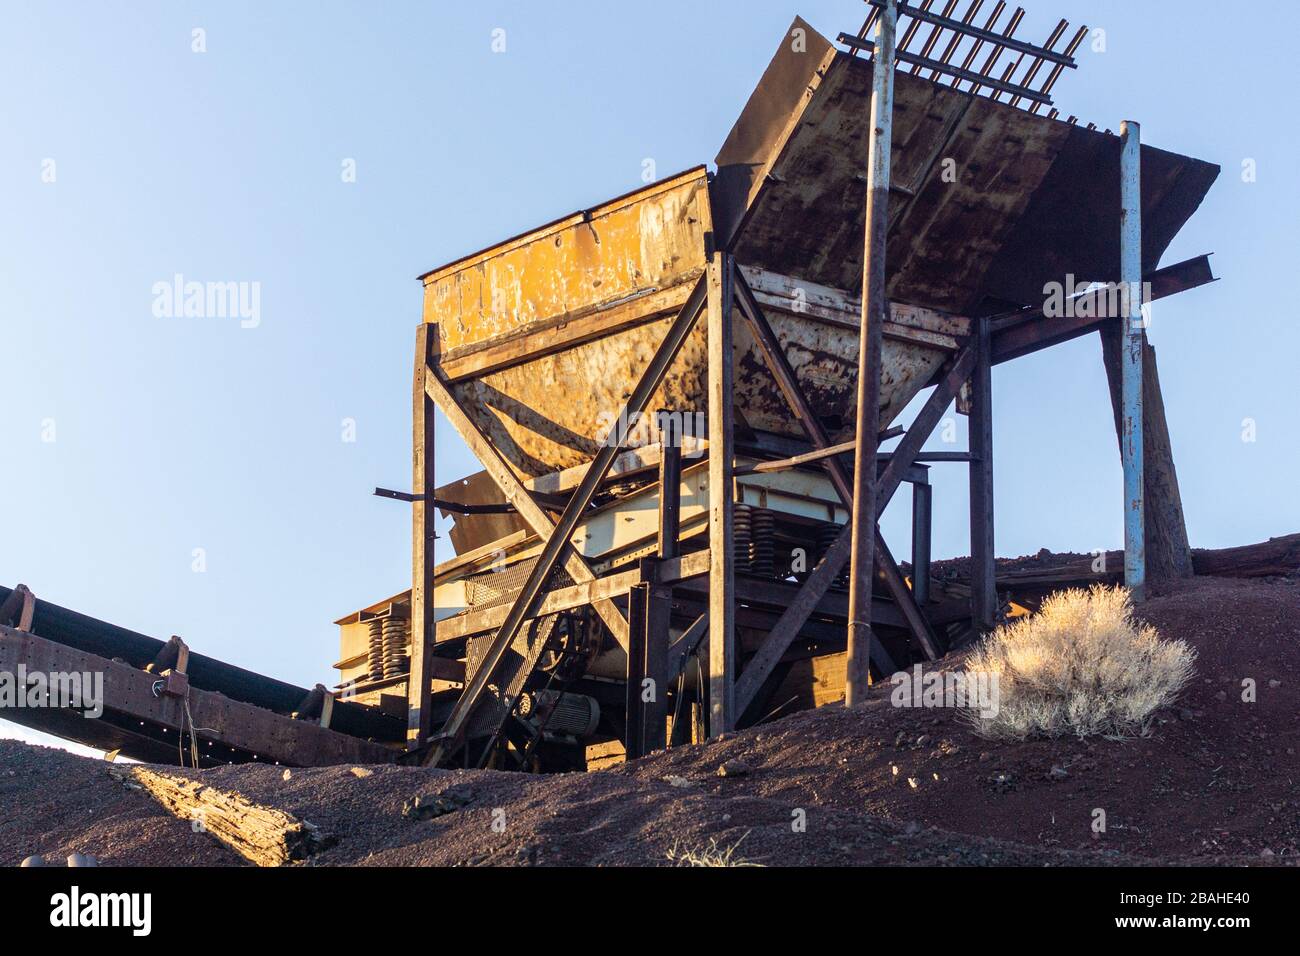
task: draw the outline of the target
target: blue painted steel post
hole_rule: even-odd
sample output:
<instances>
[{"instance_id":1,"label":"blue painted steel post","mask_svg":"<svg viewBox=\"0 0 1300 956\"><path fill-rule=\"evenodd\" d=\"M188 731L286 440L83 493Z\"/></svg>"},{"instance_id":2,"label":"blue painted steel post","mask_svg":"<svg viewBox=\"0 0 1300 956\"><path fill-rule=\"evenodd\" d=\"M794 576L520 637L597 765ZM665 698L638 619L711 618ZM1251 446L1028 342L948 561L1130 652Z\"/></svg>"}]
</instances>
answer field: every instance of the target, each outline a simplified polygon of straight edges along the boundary
<instances>
[{"instance_id":1,"label":"blue painted steel post","mask_svg":"<svg viewBox=\"0 0 1300 956\"><path fill-rule=\"evenodd\" d=\"M1145 335L1142 313L1142 293L1141 158L1140 124L1125 120L1121 125L1121 299L1125 304L1121 370L1122 437L1121 444L1124 478L1124 579L1135 603L1145 600L1145 542L1142 384Z\"/></svg>"}]
</instances>

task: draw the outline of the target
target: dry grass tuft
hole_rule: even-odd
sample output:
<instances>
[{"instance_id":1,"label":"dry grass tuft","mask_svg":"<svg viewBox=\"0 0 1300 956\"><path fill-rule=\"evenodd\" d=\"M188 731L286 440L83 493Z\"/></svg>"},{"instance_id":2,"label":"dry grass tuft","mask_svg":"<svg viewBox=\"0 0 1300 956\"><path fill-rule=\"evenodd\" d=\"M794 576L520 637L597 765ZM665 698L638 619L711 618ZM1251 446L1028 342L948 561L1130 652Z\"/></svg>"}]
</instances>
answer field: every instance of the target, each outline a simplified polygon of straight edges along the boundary
<instances>
[{"instance_id":1,"label":"dry grass tuft","mask_svg":"<svg viewBox=\"0 0 1300 956\"><path fill-rule=\"evenodd\" d=\"M1024 739L1031 736L1096 735L1119 738L1147 733L1151 713L1170 704L1191 679L1196 652L1184 641L1164 641L1153 627L1135 622L1127 589L1095 586L1089 590L1072 589L1049 596L1038 613L999 628L975 648L966 665L967 671L997 675L998 713L963 711L981 735L995 739Z\"/></svg>"},{"instance_id":2,"label":"dry grass tuft","mask_svg":"<svg viewBox=\"0 0 1300 956\"><path fill-rule=\"evenodd\" d=\"M685 867L762 867L762 864L747 860L736 855L737 848L744 839L743 835L734 845L725 848L720 847L716 837L711 837L707 845L701 845L691 848L683 847L677 842L667 851L667 858L674 866Z\"/></svg>"}]
</instances>

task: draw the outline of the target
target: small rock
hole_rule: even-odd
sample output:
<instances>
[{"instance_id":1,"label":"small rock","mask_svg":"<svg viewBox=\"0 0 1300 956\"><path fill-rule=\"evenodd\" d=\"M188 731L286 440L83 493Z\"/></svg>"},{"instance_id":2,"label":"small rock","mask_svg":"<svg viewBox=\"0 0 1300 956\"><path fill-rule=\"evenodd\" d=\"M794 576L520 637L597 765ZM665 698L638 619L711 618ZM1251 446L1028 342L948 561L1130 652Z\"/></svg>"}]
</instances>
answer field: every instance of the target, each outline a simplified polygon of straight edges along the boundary
<instances>
[{"instance_id":1,"label":"small rock","mask_svg":"<svg viewBox=\"0 0 1300 956\"><path fill-rule=\"evenodd\" d=\"M929 734L923 734L916 739L915 745L918 747L924 747L930 742L931 738Z\"/></svg>"},{"instance_id":2,"label":"small rock","mask_svg":"<svg viewBox=\"0 0 1300 956\"><path fill-rule=\"evenodd\" d=\"M919 785L918 779L909 776L908 781L909 786L913 789L917 789Z\"/></svg>"},{"instance_id":3,"label":"small rock","mask_svg":"<svg viewBox=\"0 0 1300 956\"><path fill-rule=\"evenodd\" d=\"M1271 849L1265 848L1260 853L1261 858L1266 858L1264 859L1272 858L1276 855L1274 853Z\"/></svg>"},{"instance_id":4,"label":"small rock","mask_svg":"<svg viewBox=\"0 0 1300 956\"><path fill-rule=\"evenodd\" d=\"M981 752L978 757L979 762L987 762L990 758L990 754L987 752Z\"/></svg>"},{"instance_id":5,"label":"small rock","mask_svg":"<svg viewBox=\"0 0 1300 956\"><path fill-rule=\"evenodd\" d=\"M22 860L20 864L20 868L43 867L47 865L41 855L31 855Z\"/></svg>"},{"instance_id":6,"label":"small rock","mask_svg":"<svg viewBox=\"0 0 1300 956\"><path fill-rule=\"evenodd\" d=\"M402 812L405 817L415 820L427 820L459 810L471 802L471 796L466 790L452 788L439 795L425 795L414 797L404 803Z\"/></svg>"},{"instance_id":7,"label":"small rock","mask_svg":"<svg viewBox=\"0 0 1300 956\"><path fill-rule=\"evenodd\" d=\"M922 828L920 824L913 821L906 824L904 832L908 836L914 836L922 832Z\"/></svg>"},{"instance_id":8,"label":"small rock","mask_svg":"<svg viewBox=\"0 0 1300 956\"><path fill-rule=\"evenodd\" d=\"M1195 716L1194 712L1188 708L1183 708L1178 711L1178 716L1180 720L1189 722L1193 720Z\"/></svg>"},{"instance_id":9,"label":"small rock","mask_svg":"<svg viewBox=\"0 0 1300 956\"><path fill-rule=\"evenodd\" d=\"M363 767L353 767L349 770L355 778L365 778L373 775L373 770Z\"/></svg>"},{"instance_id":10,"label":"small rock","mask_svg":"<svg viewBox=\"0 0 1300 956\"><path fill-rule=\"evenodd\" d=\"M283 781L289 781L292 777L292 773L290 769L284 769L282 776Z\"/></svg>"},{"instance_id":11,"label":"small rock","mask_svg":"<svg viewBox=\"0 0 1300 956\"><path fill-rule=\"evenodd\" d=\"M895 765L891 765L891 774L896 777L899 775L899 768Z\"/></svg>"},{"instance_id":12,"label":"small rock","mask_svg":"<svg viewBox=\"0 0 1300 956\"><path fill-rule=\"evenodd\" d=\"M67 856L67 867L98 867L98 860L92 855L75 852Z\"/></svg>"},{"instance_id":13,"label":"small rock","mask_svg":"<svg viewBox=\"0 0 1300 956\"><path fill-rule=\"evenodd\" d=\"M684 777L676 775L670 775L663 778L663 779L672 786L678 788L684 788L690 786L690 781Z\"/></svg>"},{"instance_id":14,"label":"small rock","mask_svg":"<svg viewBox=\"0 0 1300 956\"><path fill-rule=\"evenodd\" d=\"M1068 772L1062 767L1058 766L1053 766L1048 775L1050 779L1064 779L1069 776Z\"/></svg>"},{"instance_id":15,"label":"small rock","mask_svg":"<svg viewBox=\"0 0 1300 956\"><path fill-rule=\"evenodd\" d=\"M899 731L894 740L893 746L896 748L901 748L905 740L905 732Z\"/></svg>"},{"instance_id":16,"label":"small rock","mask_svg":"<svg viewBox=\"0 0 1300 956\"><path fill-rule=\"evenodd\" d=\"M1226 701L1228 695L1223 691L1218 691L1215 696L1216 700L1221 701Z\"/></svg>"},{"instance_id":17,"label":"small rock","mask_svg":"<svg viewBox=\"0 0 1300 956\"><path fill-rule=\"evenodd\" d=\"M1281 686L1282 681L1277 679L1271 679L1268 681L1268 685L1271 689L1275 689Z\"/></svg>"},{"instance_id":18,"label":"small rock","mask_svg":"<svg viewBox=\"0 0 1300 956\"><path fill-rule=\"evenodd\" d=\"M736 777L748 775L751 771L749 766L743 761L738 759L734 759L723 762L718 768L717 773L718 777Z\"/></svg>"}]
</instances>

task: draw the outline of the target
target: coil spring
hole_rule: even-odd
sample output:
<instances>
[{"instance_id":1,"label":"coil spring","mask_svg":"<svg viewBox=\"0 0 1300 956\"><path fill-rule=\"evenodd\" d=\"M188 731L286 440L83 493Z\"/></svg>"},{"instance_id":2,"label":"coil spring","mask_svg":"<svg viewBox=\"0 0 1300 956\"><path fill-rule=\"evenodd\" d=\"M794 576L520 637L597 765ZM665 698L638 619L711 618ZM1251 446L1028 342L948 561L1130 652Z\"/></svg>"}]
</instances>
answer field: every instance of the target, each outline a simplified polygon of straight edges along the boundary
<instances>
[{"instance_id":1,"label":"coil spring","mask_svg":"<svg viewBox=\"0 0 1300 956\"><path fill-rule=\"evenodd\" d=\"M752 569L755 574L770 577L775 576L775 515L770 509L755 508L750 516L752 539Z\"/></svg>"},{"instance_id":2,"label":"coil spring","mask_svg":"<svg viewBox=\"0 0 1300 956\"><path fill-rule=\"evenodd\" d=\"M396 677L409 672L409 658L406 653L406 646L408 629L406 620L400 618L389 617L382 620L383 654L383 677L388 678Z\"/></svg>"},{"instance_id":3,"label":"coil spring","mask_svg":"<svg viewBox=\"0 0 1300 956\"><path fill-rule=\"evenodd\" d=\"M738 504L734 508L733 541L733 557L738 571L747 571L751 568L753 539L752 530L752 515L753 509L750 505Z\"/></svg>"},{"instance_id":4,"label":"coil spring","mask_svg":"<svg viewBox=\"0 0 1300 956\"><path fill-rule=\"evenodd\" d=\"M384 621L377 618L366 622L368 629L368 675L370 680L380 680L384 675L383 659L384 655L382 626Z\"/></svg>"},{"instance_id":5,"label":"coil spring","mask_svg":"<svg viewBox=\"0 0 1300 956\"><path fill-rule=\"evenodd\" d=\"M818 562L822 559L843 530L839 524L827 523L818 527L816 536L818 551ZM842 588L848 587L849 565L846 561L833 583Z\"/></svg>"}]
</instances>

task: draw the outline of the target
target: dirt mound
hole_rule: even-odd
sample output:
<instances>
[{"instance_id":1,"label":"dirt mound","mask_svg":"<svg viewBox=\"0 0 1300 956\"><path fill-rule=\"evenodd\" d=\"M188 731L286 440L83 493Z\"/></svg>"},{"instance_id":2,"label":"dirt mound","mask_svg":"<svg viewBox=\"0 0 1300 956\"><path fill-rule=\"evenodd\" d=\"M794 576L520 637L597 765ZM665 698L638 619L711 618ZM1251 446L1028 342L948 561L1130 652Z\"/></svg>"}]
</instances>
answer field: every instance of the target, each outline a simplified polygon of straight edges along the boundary
<instances>
[{"instance_id":1,"label":"dirt mound","mask_svg":"<svg viewBox=\"0 0 1300 956\"><path fill-rule=\"evenodd\" d=\"M402 767L285 769L257 764L181 772L314 824L335 842L307 862L317 865L667 865L672 851L735 847L738 858L771 865L1051 865L1070 864L1295 862L1300 851L1300 800L1295 793L1300 642L1300 584L1200 579L1143 606L1139 613L1169 636L1184 638L1199 651L1197 678L1173 710L1157 717L1151 737L1123 741L1062 739L997 744L975 737L953 712L893 707L884 684L863 707L802 713L703 745L662 752L610 771L549 777ZM0 742L0 862L15 863L31 852L59 858L76 849L116 864L224 864L241 862L232 853L109 776L105 763L11 742ZM1255 680L1256 702L1242 701L1242 680ZM1105 831L1093 833L1098 810L1105 813ZM407 812L414 798L434 811Z\"/></svg>"},{"instance_id":2,"label":"dirt mound","mask_svg":"<svg viewBox=\"0 0 1300 956\"><path fill-rule=\"evenodd\" d=\"M147 795L127 789L108 775L106 762L72 755L60 750L0 738L0 866L15 866L29 855L40 854L50 865L61 865L73 851L95 856L102 865L164 866L169 865L234 865L239 859L224 848L194 833L190 825L171 816Z\"/></svg>"},{"instance_id":3,"label":"dirt mound","mask_svg":"<svg viewBox=\"0 0 1300 956\"><path fill-rule=\"evenodd\" d=\"M1168 636L1182 638L1198 650L1197 676L1173 709L1158 716L1150 737L1120 741L1066 739L997 744L977 737L950 711L893 707L884 684L861 709L830 708L798 714L706 747L658 754L609 773L656 777L673 772L699 781L712 792L734 791L738 785L712 775L725 760L743 760L757 769L739 786L755 797L866 811L885 819L939 826L962 833L1084 852L1118 851L1146 858L1216 861L1228 858L1293 862L1300 858L1300 798L1296 791L1300 742L1300 585L1293 581L1265 582L1199 578L1143 605L1138 614ZM1256 702L1242 700L1245 679L1254 680ZM1092 832L1098 809L1105 812L1105 832Z\"/></svg>"},{"instance_id":4,"label":"dirt mound","mask_svg":"<svg viewBox=\"0 0 1300 956\"><path fill-rule=\"evenodd\" d=\"M486 771L445 771L400 767L375 767L372 774L357 778L350 767L294 770L287 781L277 768L246 765L199 772L207 784L237 791L252 800L280 808L314 824L339 842L310 861L314 865L668 865L670 852L737 846L737 858L769 865L1083 865L1100 859L951 834L909 823L880 820L854 809L760 797L743 785L720 792L707 781L602 773L541 777ZM407 815L403 809L411 798L456 808L427 820Z\"/></svg>"}]
</instances>

